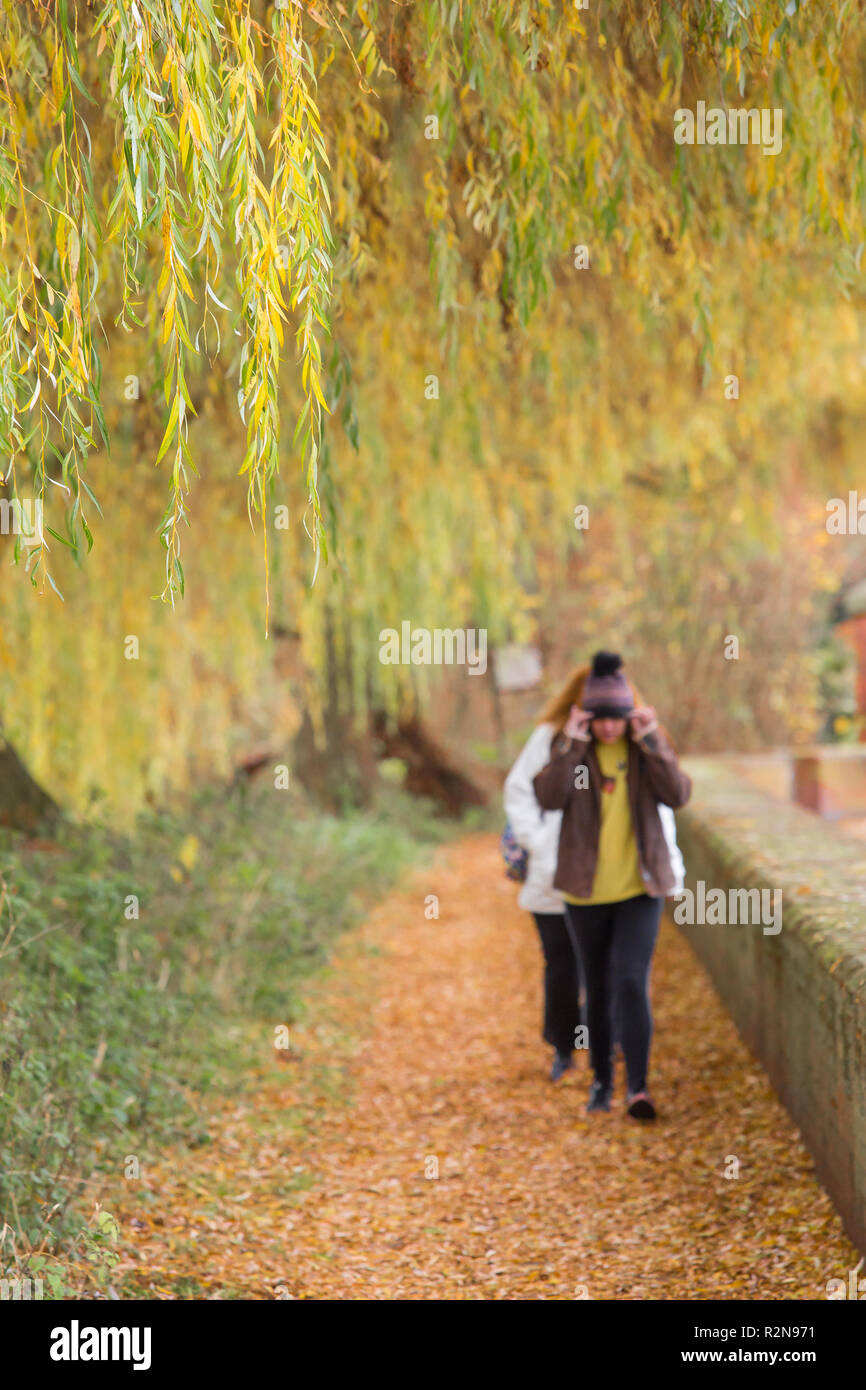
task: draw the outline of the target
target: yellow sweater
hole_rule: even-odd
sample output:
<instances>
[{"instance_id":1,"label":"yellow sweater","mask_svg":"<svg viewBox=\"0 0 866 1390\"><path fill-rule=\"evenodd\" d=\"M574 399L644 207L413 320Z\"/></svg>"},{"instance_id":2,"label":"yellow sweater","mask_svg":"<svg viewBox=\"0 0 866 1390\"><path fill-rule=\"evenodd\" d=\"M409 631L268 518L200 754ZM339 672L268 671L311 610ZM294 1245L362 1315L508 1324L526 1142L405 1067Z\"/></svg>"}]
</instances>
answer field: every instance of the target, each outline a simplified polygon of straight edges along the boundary
<instances>
[{"instance_id":1,"label":"yellow sweater","mask_svg":"<svg viewBox=\"0 0 866 1390\"><path fill-rule=\"evenodd\" d=\"M601 816L598 855L593 882L592 895L588 898L579 898L563 893L565 901L576 904L588 904L616 902L647 892L641 873L627 786L628 747L626 736L611 744L596 743L595 749L602 777Z\"/></svg>"}]
</instances>

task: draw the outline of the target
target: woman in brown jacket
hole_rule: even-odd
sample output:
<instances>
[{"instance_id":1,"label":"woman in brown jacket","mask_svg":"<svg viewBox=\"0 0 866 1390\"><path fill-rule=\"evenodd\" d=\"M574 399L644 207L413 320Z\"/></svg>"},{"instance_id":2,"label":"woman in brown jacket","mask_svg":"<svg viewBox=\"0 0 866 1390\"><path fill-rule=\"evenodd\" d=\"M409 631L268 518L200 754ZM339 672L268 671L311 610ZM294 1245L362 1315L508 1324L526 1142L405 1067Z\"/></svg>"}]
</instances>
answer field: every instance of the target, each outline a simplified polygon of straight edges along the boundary
<instances>
[{"instance_id":1,"label":"woman in brown jacket","mask_svg":"<svg viewBox=\"0 0 866 1390\"><path fill-rule=\"evenodd\" d=\"M617 654L597 652L584 687L581 709L573 705L567 723L551 748L551 759L533 780L540 807L563 812L554 887L563 894L568 924L581 960L586 986L590 1057L594 1075L587 1111L610 1110L612 1087L611 1018L615 999L628 1080L627 1113L638 1119L655 1119L655 1108L646 1087L652 1025L648 987L663 898L674 889L675 878L658 809L660 803L676 809L687 803L692 787L650 707L640 705Z\"/></svg>"}]
</instances>

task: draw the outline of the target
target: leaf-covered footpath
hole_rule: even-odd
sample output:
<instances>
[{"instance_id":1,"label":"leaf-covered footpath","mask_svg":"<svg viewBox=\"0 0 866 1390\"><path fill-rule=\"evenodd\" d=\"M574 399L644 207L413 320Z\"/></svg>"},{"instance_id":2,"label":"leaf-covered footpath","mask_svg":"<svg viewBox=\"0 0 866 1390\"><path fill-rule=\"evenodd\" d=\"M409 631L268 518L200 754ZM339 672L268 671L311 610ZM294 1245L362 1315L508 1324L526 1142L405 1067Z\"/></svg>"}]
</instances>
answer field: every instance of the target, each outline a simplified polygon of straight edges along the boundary
<instances>
[{"instance_id":1,"label":"leaf-covered footpath","mask_svg":"<svg viewBox=\"0 0 866 1390\"><path fill-rule=\"evenodd\" d=\"M492 836L473 835L444 851L405 888L388 896L359 929L344 937L330 967L308 987L306 1022L289 1030L289 1048L274 1050L272 1037L262 1037L261 1066L243 1096L208 1108L209 1145L165 1153L103 1196L120 1224L119 1260L110 1277L120 1298L385 1299L816 1299L858 1262L793 1125L720 1005L703 971L674 927L665 922L654 968L655 1038L651 1079L661 1115L655 1127L640 1127L623 1114L624 1078L618 1069L616 1103L610 1116L585 1117L587 1062L556 1088L547 1081L547 1050L539 1040L541 968L534 928L501 875ZM438 895L440 919L425 918L425 897Z\"/></svg>"}]
</instances>

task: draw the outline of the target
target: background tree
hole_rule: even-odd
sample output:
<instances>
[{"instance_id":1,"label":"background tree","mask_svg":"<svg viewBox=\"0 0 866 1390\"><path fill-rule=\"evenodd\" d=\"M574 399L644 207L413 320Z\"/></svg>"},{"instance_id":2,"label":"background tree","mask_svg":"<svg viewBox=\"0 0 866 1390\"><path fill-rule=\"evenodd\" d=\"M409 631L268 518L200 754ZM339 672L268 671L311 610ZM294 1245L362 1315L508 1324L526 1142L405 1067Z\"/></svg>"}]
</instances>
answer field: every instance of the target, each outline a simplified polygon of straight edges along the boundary
<instances>
[{"instance_id":1,"label":"background tree","mask_svg":"<svg viewBox=\"0 0 866 1390\"><path fill-rule=\"evenodd\" d=\"M9 493L44 502L44 543L14 549L45 598L37 610L24 585L1 593L7 722L38 776L58 777L78 804L93 780L119 802L229 762L238 727L297 729L303 705L322 737L328 613L339 609L341 709L360 722L370 702L393 713L430 692L429 673L378 663L378 631L408 618L422 626L487 625L491 641L529 637L557 585L581 582L572 509L585 502L618 556L683 526L675 588L689 575L686 539L725 526L724 566L735 569L759 543L781 550L786 509L808 508L851 476L864 409L862 359L863 158L860 125L862 22L853 7L612 3L594 10L513 3L321 6L153 0L3 4L0 42L0 433ZM782 110L783 148L676 146L673 112L698 102ZM296 681L288 699L260 634L262 612L300 635ZM260 520L267 565L264 596L247 529ZM148 597L179 598L187 571L198 586L168 619ZM154 532L164 544L164 577L149 573ZM142 661L125 660L124 634L140 636ZM706 642L706 624L695 623L689 644ZM91 756L97 726L110 751Z\"/></svg>"}]
</instances>

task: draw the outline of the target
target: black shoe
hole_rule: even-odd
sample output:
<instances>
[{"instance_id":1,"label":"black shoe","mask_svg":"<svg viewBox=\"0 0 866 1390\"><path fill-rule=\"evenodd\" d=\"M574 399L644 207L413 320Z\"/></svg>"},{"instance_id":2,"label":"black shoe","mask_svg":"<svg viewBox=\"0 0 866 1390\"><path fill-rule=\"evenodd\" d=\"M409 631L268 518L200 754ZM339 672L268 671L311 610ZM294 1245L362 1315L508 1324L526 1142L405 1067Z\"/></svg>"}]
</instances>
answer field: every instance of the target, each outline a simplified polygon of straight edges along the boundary
<instances>
[{"instance_id":1,"label":"black shoe","mask_svg":"<svg viewBox=\"0 0 866 1390\"><path fill-rule=\"evenodd\" d=\"M610 1112L612 1089L611 1083L605 1083L597 1081L592 1082L588 1103L586 1107L586 1113L592 1113L598 1111Z\"/></svg>"},{"instance_id":2,"label":"black shoe","mask_svg":"<svg viewBox=\"0 0 866 1390\"><path fill-rule=\"evenodd\" d=\"M635 1119L646 1120L654 1120L656 1116L656 1111L653 1103L647 1091L643 1090L635 1093L629 1092L627 1098L627 1113Z\"/></svg>"},{"instance_id":3,"label":"black shoe","mask_svg":"<svg viewBox=\"0 0 866 1390\"><path fill-rule=\"evenodd\" d=\"M550 1075L551 1082L555 1082L559 1081L565 1072L574 1069L575 1063L572 1054L556 1051Z\"/></svg>"}]
</instances>

